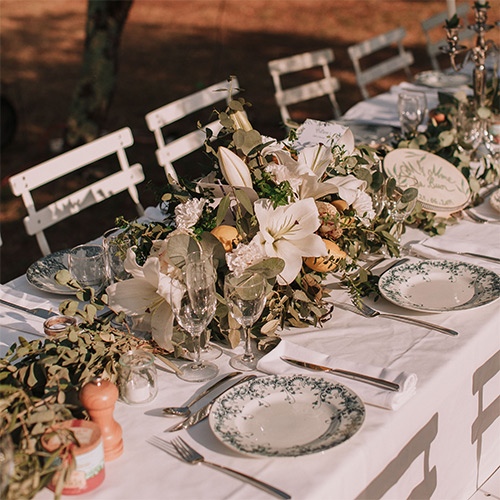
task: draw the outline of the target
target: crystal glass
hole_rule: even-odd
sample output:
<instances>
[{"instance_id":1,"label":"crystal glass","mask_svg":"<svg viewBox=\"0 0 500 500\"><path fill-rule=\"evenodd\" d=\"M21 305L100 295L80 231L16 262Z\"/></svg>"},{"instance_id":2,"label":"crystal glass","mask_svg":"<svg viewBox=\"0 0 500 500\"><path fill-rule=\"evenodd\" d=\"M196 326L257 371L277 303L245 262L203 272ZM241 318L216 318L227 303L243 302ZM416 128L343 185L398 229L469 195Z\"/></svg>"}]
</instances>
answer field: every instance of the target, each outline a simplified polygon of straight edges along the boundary
<instances>
[{"instance_id":1,"label":"crystal glass","mask_svg":"<svg viewBox=\"0 0 500 500\"><path fill-rule=\"evenodd\" d=\"M8 434L3 434L0 438L0 498L4 498L4 495L8 487L11 478L14 472L14 448L11 436Z\"/></svg>"},{"instance_id":2,"label":"crystal glass","mask_svg":"<svg viewBox=\"0 0 500 500\"><path fill-rule=\"evenodd\" d=\"M416 197L409 201L406 201L401 190L396 189L391 193L387 195L387 209L392 219L395 223L394 230L394 236L400 246L401 240L401 236L404 222L412 212L415 207L417 199Z\"/></svg>"},{"instance_id":3,"label":"crystal glass","mask_svg":"<svg viewBox=\"0 0 500 500\"><path fill-rule=\"evenodd\" d=\"M495 115L485 120L484 135L484 141L488 156L494 161L498 161L500 158L500 115Z\"/></svg>"},{"instance_id":4,"label":"crystal glass","mask_svg":"<svg viewBox=\"0 0 500 500\"><path fill-rule=\"evenodd\" d=\"M250 328L261 315L265 305L266 299L266 281L260 274L254 273L245 273L241 275L231 273L225 276L224 293L227 306L232 317L243 327L244 331L245 350L244 354L233 357L230 361L230 365L237 370L253 370L256 366L256 358L252 352L251 345Z\"/></svg>"},{"instance_id":5,"label":"crystal glass","mask_svg":"<svg viewBox=\"0 0 500 500\"><path fill-rule=\"evenodd\" d=\"M398 95L398 111L401 128L403 133L406 135L414 134L417 130L418 126L423 123L427 112L427 101L425 93L417 92L403 92Z\"/></svg>"},{"instance_id":6,"label":"crystal glass","mask_svg":"<svg viewBox=\"0 0 500 500\"><path fill-rule=\"evenodd\" d=\"M158 391L157 382L157 372L155 367L153 354L142 350L133 350L121 355L119 362L120 366L119 377L119 384L120 396L123 401L132 405L146 403L153 400L156 396Z\"/></svg>"},{"instance_id":7,"label":"crystal glass","mask_svg":"<svg viewBox=\"0 0 500 500\"><path fill-rule=\"evenodd\" d=\"M114 228L105 232L103 236L103 244L106 260L106 270L109 283L113 283L131 278L131 276L124 268L124 261L126 257L127 251L131 244L129 239L122 229L118 228Z\"/></svg>"},{"instance_id":8,"label":"crystal glass","mask_svg":"<svg viewBox=\"0 0 500 500\"><path fill-rule=\"evenodd\" d=\"M195 349L193 362L181 366L178 375L181 379L192 382L203 382L214 378L218 373L218 366L201 358L200 339L201 334L206 328L214 316L216 307L215 276L212 259L201 256L197 258L187 259L183 274L183 280L171 285L171 305L178 323L191 336Z\"/></svg>"},{"instance_id":9,"label":"crystal glass","mask_svg":"<svg viewBox=\"0 0 500 500\"><path fill-rule=\"evenodd\" d=\"M96 293L100 293L103 289L107 282L105 252L102 245L92 244L83 244L71 249L68 256L68 264L70 275L84 287L90 287L94 289Z\"/></svg>"}]
</instances>

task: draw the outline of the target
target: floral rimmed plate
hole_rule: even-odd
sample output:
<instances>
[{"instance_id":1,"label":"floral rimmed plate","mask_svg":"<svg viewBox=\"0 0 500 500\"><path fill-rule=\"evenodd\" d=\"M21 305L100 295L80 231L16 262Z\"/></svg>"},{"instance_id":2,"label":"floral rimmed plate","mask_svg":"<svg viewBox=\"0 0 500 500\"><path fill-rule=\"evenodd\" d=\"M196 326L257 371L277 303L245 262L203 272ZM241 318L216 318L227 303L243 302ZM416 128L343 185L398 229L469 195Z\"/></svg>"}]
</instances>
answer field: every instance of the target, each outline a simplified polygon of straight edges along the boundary
<instances>
[{"instance_id":1,"label":"floral rimmed plate","mask_svg":"<svg viewBox=\"0 0 500 500\"><path fill-rule=\"evenodd\" d=\"M437 155L425 151L406 148L400 148L392 151L385 156L383 166L385 171L389 176L394 177L401 188L414 187L418 189L418 198L424 209L438 213L450 213L458 211L466 207L470 199L470 187L464 175L452 164Z\"/></svg>"},{"instance_id":2,"label":"floral rimmed plate","mask_svg":"<svg viewBox=\"0 0 500 500\"><path fill-rule=\"evenodd\" d=\"M442 72L438 71L434 71L426 71L419 73L416 77L416 81L421 84L430 87L435 88L454 87L468 84L470 80L470 76L463 74L446 74Z\"/></svg>"},{"instance_id":3,"label":"floral rimmed plate","mask_svg":"<svg viewBox=\"0 0 500 500\"><path fill-rule=\"evenodd\" d=\"M68 256L69 250L62 250L43 257L31 265L26 272L26 276L29 283L35 287L43 291L56 294L71 295L75 295L74 291L67 287L57 283L54 278L56 273L60 270L68 269Z\"/></svg>"},{"instance_id":4,"label":"floral rimmed plate","mask_svg":"<svg viewBox=\"0 0 500 500\"><path fill-rule=\"evenodd\" d=\"M246 454L265 456L298 456L319 452L335 446L345 441L354 435L362 425L365 415L365 406L356 394L343 385L317 377L312 377L301 375L271 375L250 380L229 390L216 400L209 417L210 426L218 439L231 448Z\"/></svg>"},{"instance_id":5,"label":"floral rimmed plate","mask_svg":"<svg viewBox=\"0 0 500 500\"><path fill-rule=\"evenodd\" d=\"M500 213L500 189L498 189L491 195L490 200L490 204L493 209L497 212Z\"/></svg>"},{"instance_id":6,"label":"floral rimmed plate","mask_svg":"<svg viewBox=\"0 0 500 500\"><path fill-rule=\"evenodd\" d=\"M407 309L426 312L444 312L471 309L487 304L497 299L500 295L500 276L493 272L480 266L463 262L443 260L430 260L418 262L402 264L389 270L381 276L378 284L380 292L387 300Z\"/></svg>"}]
</instances>

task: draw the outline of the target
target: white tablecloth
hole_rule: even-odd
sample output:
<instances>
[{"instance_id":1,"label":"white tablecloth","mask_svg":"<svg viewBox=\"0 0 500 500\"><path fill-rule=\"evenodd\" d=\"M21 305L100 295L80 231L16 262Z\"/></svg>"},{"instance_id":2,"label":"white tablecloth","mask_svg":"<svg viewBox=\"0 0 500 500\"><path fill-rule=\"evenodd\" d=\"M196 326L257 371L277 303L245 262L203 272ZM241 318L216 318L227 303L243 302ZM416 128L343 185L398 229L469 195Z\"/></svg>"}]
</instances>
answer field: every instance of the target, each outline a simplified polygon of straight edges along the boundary
<instances>
[{"instance_id":1,"label":"white tablecloth","mask_svg":"<svg viewBox=\"0 0 500 500\"><path fill-rule=\"evenodd\" d=\"M325 328L300 330L284 333L288 341L347 360L415 373L418 377L417 394L396 411L366 405L366 420L359 432L341 445L320 453L294 458L261 458L239 455L218 442L206 420L189 430L177 432L210 460L245 472L286 491L296 500L318 500L431 498L441 500L469 498L477 488L500 465L500 301L473 310L434 314L404 311L381 299L376 305L377 309L411 315L460 331L456 338L423 328L381 318L368 319L337 308ZM106 463L106 479L95 491L77 497L81 500L128 500L269 499L269 495L228 476L205 467L192 467L182 463L147 443L147 438L155 434L169 439L174 435L162 432L177 419L161 417L161 407L182 404L205 384L187 384L159 366L159 395L150 405L130 407L118 401L114 415L123 429L124 453L114 461ZM21 278L0 287L0 297L17 299L19 303L30 305L55 306L64 298L40 293ZM21 329L40 333L41 320L30 318L28 327L24 316L0 305L1 344L9 344ZM217 360L222 373L232 371L228 364L229 352ZM490 238L500 242L500 226L491 224L488 228ZM475 258L474 262L499 273L500 266ZM35 498L41 500L52 498L53 494L46 489ZM343 291L333 290L335 300L348 300ZM406 239L423 238L420 233L410 231ZM355 389L355 383L339 378L339 382ZM486 226L477 224L478 235ZM466 260L450 254L448 258Z\"/></svg>"}]
</instances>

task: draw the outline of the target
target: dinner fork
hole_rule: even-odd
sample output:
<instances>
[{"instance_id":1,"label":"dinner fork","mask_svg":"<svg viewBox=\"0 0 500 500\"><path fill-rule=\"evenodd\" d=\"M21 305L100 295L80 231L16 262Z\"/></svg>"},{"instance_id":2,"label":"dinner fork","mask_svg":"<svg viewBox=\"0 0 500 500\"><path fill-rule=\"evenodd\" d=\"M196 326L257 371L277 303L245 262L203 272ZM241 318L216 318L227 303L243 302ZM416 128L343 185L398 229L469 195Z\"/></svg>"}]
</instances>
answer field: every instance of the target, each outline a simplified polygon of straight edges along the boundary
<instances>
[{"instance_id":1,"label":"dinner fork","mask_svg":"<svg viewBox=\"0 0 500 500\"><path fill-rule=\"evenodd\" d=\"M230 475L256 487L281 499L291 499L290 495L272 486L252 477L224 466L210 462L205 460L203 456L194 449L180 437L176 438L169 442L153 435L148 441L151 444L177 458L185 462L193 465L202 464L215 469L220 470Z\"/></svg>"},{"instance_id":2,"label":"dinner fork","mask_svg":"<svg viewBox=\"0 0 500 500\"><path fill-rule=\"evenodd\" d=\"M364 316L372 318L378 316L396 320L407 323L435 330L448 335L457 336L458 332L444 327L410 317L387 313L382 313L373 309L365 303L360 298L353 298L352 301L355 306Z\"/></svg>"}]
</instances>

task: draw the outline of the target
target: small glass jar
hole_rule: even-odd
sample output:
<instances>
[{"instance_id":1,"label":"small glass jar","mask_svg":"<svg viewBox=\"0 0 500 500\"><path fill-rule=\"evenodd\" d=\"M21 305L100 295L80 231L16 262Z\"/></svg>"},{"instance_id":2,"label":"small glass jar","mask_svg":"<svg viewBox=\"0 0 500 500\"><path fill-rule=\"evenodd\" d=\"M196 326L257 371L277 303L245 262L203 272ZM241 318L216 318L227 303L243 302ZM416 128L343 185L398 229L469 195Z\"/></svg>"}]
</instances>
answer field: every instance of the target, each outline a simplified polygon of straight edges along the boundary
<instances>
[{"instance_id":1,"label":"small glass jar","mask_svg":"<svg viewBox=\"0 0 500 500\"><path fill-rule=\"evenodd\" d=\"M146 403L152 401L156 396L158 391L157 384L157 373L152 354L142 350L131 350L121 356L119 361L120 365L119 383L120 397L125 403L133 405Z\"/></svg>"},{"instance_id":2,"label":"small glass jar","mask_svg":"<svg viewBox=\"0 0 500 500\"><path fill-rule=\"evenodd\" d=\"M77 321L75 317L65 316L53 316L45 321L43 325L44 333L49 336L54 336L65 333L68 333L70 327L77 325Z\"/></svg>"}]
</instances>

